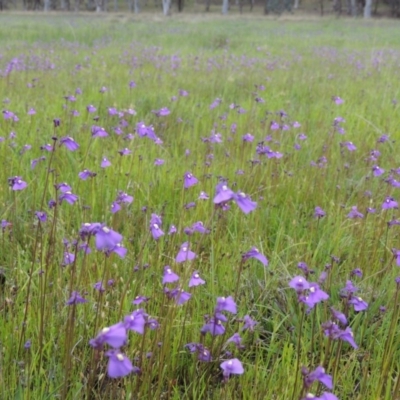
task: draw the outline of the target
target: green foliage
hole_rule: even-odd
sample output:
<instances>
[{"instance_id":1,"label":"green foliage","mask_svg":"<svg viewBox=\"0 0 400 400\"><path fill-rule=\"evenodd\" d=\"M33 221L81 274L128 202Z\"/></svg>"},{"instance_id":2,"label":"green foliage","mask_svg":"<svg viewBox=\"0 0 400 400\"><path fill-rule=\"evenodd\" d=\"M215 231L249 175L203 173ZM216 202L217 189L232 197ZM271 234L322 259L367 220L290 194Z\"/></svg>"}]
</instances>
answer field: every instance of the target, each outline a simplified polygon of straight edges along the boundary
<instances>
[{"instance_id":1,"label":"green foliage","mask_svg":"<svg viewBox=\"0 0 400 400\"><path fill-rule=\"evenodd\" d=\"M29 67L0 78L0 100L11 99L3 105L21 118L18 123L0 118L0 160L0 218L13 223L0 236L0 266L5 279L0 288L0 397L6 399L94 398L169 399L290 399L296 380L296 364L314 368L324 362L327 372L334 375L334 392L341 399L393 399L399 373L400 341L397 332L398 308L394 279L398 272L390 249L399 247L399 226L388 228L387 221L398 217L398 210L381 211L382 202L389 194L398 199L397 190L370 173L373 163L366 161L372 149L380 149L379 165L387 171L399 167L397 154L399 106L391 101L400 97L397 81L400 52L395 26L329 21L307 23L255 20L162 21L54 16L0 17L1 71L14 56ZM316 273L315 281L327 263L333 264L324 288L330 295L329 305L341 310L346 304L339 294L354 268L362 268L364 275L356 283L370 307L364 313L350 313L358 351L346 344L329 343L319 326L330 318L328 304L317 305L317 311L303 316L294 291L287 284L298 273L297 262L305 261ZM124 352L142 367L142 375L113 380L106 376L107 358L87 345L102 327L114 324L134 309L131 302L139 294L150 298L143 308L160 322L160 329L141 336L131 333ZM63 266L63 239L74 240L84 222L103 222L122 234L129 253L125 259L94 252L88 256L79 253L73 266ZM179 231L199 220L212 231L206 237L193 236L193 249L199 258L181 268L173 260L186 235L165 236L155 243L148 232L150 213L162 214L164 231L173 223ZM242 360L246 373L223 384L218 358L225 340L238 330L245 313L258 322L255 332L243 333L245 349L234 354ZM208 284L195 289L189 303L179 307L166 299L161 282L163 266L172 265L185 284L193 271L198 269ZM212 314L217 296L235 295L239 315L228 323L224 338L199 337L205 314ZM212 202L219 175L258 201L258 209L246 216L234 204L228 213L215 211ZM130 143L112 132L117 120L106 113L109 107L136 109L137 116L126 116L131 134L139 120L152 125L164 144L160 146L136 136ZM57 195L53 185L66 181L80 198L73 207L64 203L51 212L46 203ZM77 153L58 146L53 157L39 149L54 136L72 136L81 145ZM203 364L185 350L184 344L202 340L213 351L214 361ZM274 139L266 144L284 154L280 160L262 157L257 165L256 145L269 135ZM85 112L88 104L96 105L100 123L111 136L105 139L91 137L92 115ZM270 260L267 269L254 260L241 264L241 255L255 245ZM120 189L134 196L134 203L111 215L110 207ZM275 113L285 109L288 122L300 121L302 128L271 132L270 121L286 122ZM28 189L15 193L7 187L7 178L20 174L28 183ZM85 293L89 303L70 308L64 305L73 289ZM353 205L364 213L368 206L378 210L360 220L346 218ZM184 191L181 177L190 170L201 183ZM221 145L202 142L214 128L224 136ZM340 116L346 119L344 137L333 131L333 119ZM94 282L115 280L103 295L93 290ZM44 209L49 215L48 222L38 225L33 212ZM86 168L98 174L89 181L78 180L78 173ZM172 115L159 119L151 111L168 106ZM64 100L79 87L83 92L73 104ZM321 220L313 218L314 208L320 205L327 213ZM133 150L129 157L120 157L116 152L126 146ZM232 102L248 111L242 115L229 109ZM350 152L340 142L353 141L358 150ZM324 156L329 160L323 168L310 166ZM109 157L113 167L100 169L102 157ZM248 132L255 136L254 143L243 143L242 136ZM210 201L197 201L200 190L210 194ZM31 169L31 161L45 154L47 159ZM217 96L223 101L214 111L208 108ZM188 90L189 96L170 101L182 89ZM383 132L390 136L390 142L376 144ZM331 96L340 96L346 103L337 107ZM154 158L166 159L164 166L154 167ZM61 118L61 127L53 129L53 118ZM185 210L185 203L196 201L196 208ZM33 340L30 351L22 347L27 339ZM73 108L81 113L76 119L69 114ZM255 103L255 91L266 103ZM307 134L307 141L297 140L300 132ZM237 123L237 134L229 133L232 124ZM150 265L135 272L134 265ZM21 155L24 144L33 148ZM38 114L25 115L32 106ZM17 132L14 140L8 139L11 131ZM341 262L332 262L331 255L339 257ZM131 79L138 85L129 90Z\"/></svg>"}]
</instances>

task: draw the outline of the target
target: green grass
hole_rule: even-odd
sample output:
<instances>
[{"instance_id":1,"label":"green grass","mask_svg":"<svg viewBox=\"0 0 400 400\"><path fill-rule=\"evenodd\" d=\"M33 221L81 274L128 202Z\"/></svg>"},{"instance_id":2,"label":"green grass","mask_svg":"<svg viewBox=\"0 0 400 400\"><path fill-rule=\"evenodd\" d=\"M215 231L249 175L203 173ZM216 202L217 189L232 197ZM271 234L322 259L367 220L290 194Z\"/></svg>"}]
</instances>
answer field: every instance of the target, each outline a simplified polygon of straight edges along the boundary
<instances>
[{"instance_id":1,"label":"green grass","mask_svg":"<svg viewBox=\"0 0 400 400\"><path fill-rule=\"evenodd\" d=\"M399 399L400 346L395 276L399 273L391 249L399 247L399 226L386 223L399 216L398 210L381 210L387 195L399 200L398 189L384 181L399 167L397 154L399 106L393 100L400 99L398 84L400 52L396 25L389 21L288 21L259 18L179 17L162 20L148 15L139 17L22 16L0 15L0 100L10 99L2 105L20 117L18 123L0 118L0 218L13 224L1 232L0 263L3 279L0 283L0 399L115 399L300 399L305 396L299 367L313 369L322 364L335 381L333 391L339 399ZM129 342L122 350L141 370L141 375L117 379L107 378L107 357L87 344L103 327L113 325L136 308L131 302L138 294L151 298L142 308L161 325L157 330L146 329L144 336L130 331ZM75 241L84 222L102 222L121 234L128 252L125 259L97 252L91 239L92 254L77 253L75 263L63 266L64 240ZM321 286L331 298L306 316L288 282L301 272L296 266L301 260L316 272L307 279L315 282L325 269L329 275ZM238 315L229 317L224 336L200 335L205 313L211 315L219 296L233 296L238 306ZM224 176L232 190L244 190L259 206L247 216L232 202L230 211L215 209L212 201L219 178ZM346 313L358 348L325 337L320 325L331 318L329 306ZM183 288L193 294L189 301L179 307L163 293L162 272L166 264L180 275ZM225 348L243 363L245 373L223 382L220 365ZM350 278L370 307L357 314L340 292ZM80 198L75 205L64 203L50 210L46 204L60 195L53 185L66 181ZM132 141L124 139L140 121L153 127L162 144L135 135ZM184 344L201 341L211 352L213 360L204 364L186 350ZM174 261L181 244L189 240L198 258L181 266ZM162 215L165 235L156 243L148 231L151 213ZM113 215L109 210L120 189L134 197L134 202ZM255 246L270 260L266 269L257 260L241 261L241 255ZM121 136L113 133L119 117L107 115L109 106L125 112L126 125ZM211 233L186 237L183 229L201 220ZM29 185L24 191L11 191L6 182L11 176L21 176ZM255 154L260 141L284 155L278 159ZM72 136L81 147L74 153L58 145L60 137ZM241 332L241 319L247 314L258 322L254 332ZM187 280L196 269L207 284L188 290ZM284 123L300 122L302 127L276 131L269 129L272 120ZM183 174L189 170L200 180L196 186L183 190ZM76 289L89 301L69 307L64 304ZM240 331L245 348L239 351L225 341ZM91 138L91 125L103 125L110 137ZM337 116L345 118L343 136L336 132L332 123ZM52 135L59 139L53 156L39 147L52 142ZM77 174L86 168L97 173L96 177L83 182ZM95 282L113 280L102 294L92 288ZM223 143L202 141L214 131L222 134ZM346 218L353 205L365 215L363 219ZM33 212L41 210L48 212L48 221L39 224ZM63 99L80 87L83 93L73 103ZM172 114L158 118L152 111L168 106ZM4 70L13 58L19 66L5 77ZM371 175L374 164L386 170L380 178ZM317 220L312 215L319 205L327 215ZM307 391L319 396L324 389L316 384ZM111 168L99 168L103 156L111 160ZM242 136L250 132L255 138L253 143L243 143ZM127 146L133 153L123 158L116 153ZM351 153L342 142L352 141L358 149ZM378 161L368 160L373 149L380 150ZM242 115L228 106L233 103L247 110ZM364 271L361 278L349 276L356 267ZM223 102L213 110L208 107L218 96ZM171 223L177 226L178 234L166 235ZM211 200L197 200L201 190L207 192ZM339 96L346 102L336 106L331 96ZM385 143L376 143L385 132L391 139ZM94 115L85 111L90 103L98 109ZM32 170L31 160L47 156ZM165 164L156 168L154 158L165 159ZM311 166L311 162L319 163L326 156L326 166ZM189 91L189 97L179 97L180 88ZM61 126L53 128L53 118L61 118ZM28 339L33 342L30 351L23 346ZM376 213L366 214L367 207L376 207ZM282 109L289 115L281 119L277 113ZM128 108L136 109L137 115L126 114ZM298 140L299 133L307 134L307 140ZM138 85L131 90L128 85L132 79ZM266 103L256 103L255 96L262 97ZM231 133L231 124L237 124L235 135ZM31 106L37 115L26 115ZM21 154L26 143L33 147ZM195 200L196 208L184 207ZM79 117L69 114L76 108Z\"/></svg>"}]
</instances>

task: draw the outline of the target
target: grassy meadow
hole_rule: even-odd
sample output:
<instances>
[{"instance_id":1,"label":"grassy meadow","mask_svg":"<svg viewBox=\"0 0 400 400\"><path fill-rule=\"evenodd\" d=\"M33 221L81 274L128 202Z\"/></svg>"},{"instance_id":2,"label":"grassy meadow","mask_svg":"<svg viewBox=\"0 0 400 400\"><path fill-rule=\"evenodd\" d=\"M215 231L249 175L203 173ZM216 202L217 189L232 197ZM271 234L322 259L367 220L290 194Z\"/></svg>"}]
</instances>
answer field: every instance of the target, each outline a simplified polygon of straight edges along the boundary
<instances>
[{"instance_id":1,"label":"grassy meadow","mask_svg":"<svg viewBox=\"0 0 400 400\"><path fill-rule=\"evenodd\" d=\"M176 399L379 400L400 399L399 293L400 289L400 158L399 154L400 46L396 22L386 21L265 19L260 17L154 16L85 16L0 14L0 194L0 399Z\"/></svg>"}]
</instances>

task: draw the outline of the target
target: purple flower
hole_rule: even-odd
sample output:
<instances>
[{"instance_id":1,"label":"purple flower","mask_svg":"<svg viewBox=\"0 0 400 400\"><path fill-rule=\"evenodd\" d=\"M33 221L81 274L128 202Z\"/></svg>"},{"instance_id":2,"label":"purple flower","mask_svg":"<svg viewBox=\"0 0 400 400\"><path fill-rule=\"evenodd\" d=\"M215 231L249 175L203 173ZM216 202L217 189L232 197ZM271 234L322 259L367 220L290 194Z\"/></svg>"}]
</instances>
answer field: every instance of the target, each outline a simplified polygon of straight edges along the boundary
<instances>
[{"instance_id":1,"label":"purple flower","mask_svg":"<svg viewBox=\"0 0 400 400\"><path fill-rule=\"evenodd\" d=\"M351 210L347 216L349 218L354 219L358 218L362 218L365 216L360 212L358 211L357 206L353 206L351 209Z\"/></svg>"},{"instance_id":2,"label":"purple flower","mask_svg":"<svg viewBox=\"0 0 400 400\"><path fill-rule=\"evenodd\" d=\"M195 257L196 259L196 254L189 249L189 244L188 242L184 242L181 246L179 251L177 255L175 260L177 263L181 263L181 262L193 260Z\"/></svg>"},{"instance_id":3,"label":"purple flower","mask_svg":"<svg viewBox=\"0 0 400 400\"><path fill-rule=\"evenodd\" d=\"M326 214L324 210L322 210L322 208L318 206L316 208L315 206L314 214L314 218L318 218L317 219L324 217Z\"/></svg>"},{"instance_id":4,"label":"purple flower","mask_svg":"<svg viewBox=\"0 0 400 400\"><path fill-rule=\"evenodd\" d=\"M118 378L126 376L135 371L137 374L139 370L138 368L134 368L130 360L123 354L118 350L109 350L105 354L109 359L107 370L107 373L110 378Z\"/></svg>"},{"instance_id":5,"label":"purple flower","mask_svg":"<svg viewBox=\"0 0 400 400\"><path fill-rule=\"evenodd\" d=\"M132 313L124 318L124 324L128 330L131 330L136 332L140 334L144 334L145 325L146 325L147 314L144 313L143 309L139 309L137 310L136 310Z\"/></svg>"},{"instance_id":6,"label":"purple flower","mask_svg":"<svg viewBox=\"0 0 400 400\"><path fill-rule=\"evenodd\" d=\"M251 259L249 258L254 258L258 260L265 266L269 265L268 264L268 261L266 257L262 254L259 251L256 247L253 247L251 250L241 256L245 260Z\"/></svg>"},{"instance_id":7,"label":"purple flower","mask_svg":"<svg viewBox=\"0 0 400 400\"><path fill-rule=\"evenodd\" d=\"M96 230L95 236L96 242L95 240L96 248L100 251L111 251L122 241L123 237L117 232L105 226L100 227L102 228Z\"/></svg>"},{"instance_id":8,"label":"purple flower","mask_svg":"<svg viewBox=\"0 0 400 400\"><path fill-rule=\"evenodd\" d=\"M93 125L91 129L92 135L92 137L96 137L94 138L101 137L107 137L109 136L105 129L103 127L95 125Z\"/></svg>"},{"instance_id":9,"label":"purple flower","mask_svg":"<svg viewBox=\"0 0 400 400\"><path fill-rule=\"evenodd\" d=\"M92 113L96 112L96 108L92 105L88 105L86 108L88 113Z\"/></svg>"},{"instance_id":10,"label":"purple flower","mask_svg":"<svg viewBox=\"0 0 400 400\"><path fill-rule=\"evenodd\" d=\"M23 190L28 186L26 182L22 180L23 179L19 176L14 176L16 177L8 178L8 183L11 187L13 191L19 191Z\"/></svg>"},{"instance_id":11,"label":"purple flower","mask_svg":"<svg viewBox=\"0 0 400 400\"><path fill-rule=\"evenodd\" d=\"M243 143L244 142L253 142L254 140L254 136L249 133L248 133L242 136Z\"/></svg>"},{"instance_id":12,"label":"purple flower","mask_svg":"<svg viewBox=\"0 0 400 400\"><path fill-rule=\"evenodd\" d=\"M294 289L295 289L298 294L302 293L306 290L310 288L310 285L304 277L300 276L296 276L289 282L289 286Z\"/></svg>"},{"instance_id":13,"label":"purple flower","mask_svg":"<svg viewBox=\"0 0 400 400\"><path fill-rule=\"evenodd\" d=\"M86 169L84 170L78 174L79 178L82 180L87 180L89 178L95 177L96 175L96 173L90 171Z\"/></svg>"},{"instance_id":14,"label":"purple flower","mask_svg":"<svg viewBox=\"0 0 400 400\"><path fill-rule=\"evenodd\" d=\"M64 252L63 263L62 265L65 266L73 263L75 259L75 257L74 253L66 252Z\"/></svg>"},{"instance_id":15,"label":"purple flower","mask_svg":"<svg viewBox=\"0 0 400 400\"><path fill-rule=\"evenodd\" d=\"M122 156L129 155L133 152L127 148L125 148L123 149L118 151L118 153Z\"/></svg>"},{"instance_id":16,"label":"purple flower","mask_svg":"<svg viewBox=\"0 0 400 400\"><path fill-rule=\"evenodd\" d=\"M244 326L243 324L242 331L248 330L251 331L254 331L254 328L257 324L258 323L249 316L250 315L245 315L243 318Z\"/></svg>"},{"instance_id":17,"label":"purple flower","mask_svg":"<svg viewBox=\"0 0 400 400\"><path fill-rule=\"evenodd\" d=\"M333 96L332 99L334 101L336 105L340 105L344 103L344 100L337 96Z\"/></svg>"},{"instance_id":18,"label":"purple flower","mask_svg":"<svg viewBox=\"0 0 400 400\"><path fill-rule=\"evenodd\" d=\"M342 340L347 342L355 349L359 348L358 347L354 340L354 335L350 327L347 327L345 330L340 332L339 337Z\"/></svg>"},{"instance_id":19,"label":"purple flower","mask_svg":"<svg viewBox=\"0 0 400 400\"><path fill-rule=\"evenodd\" d=\"M60 139L60 146L63 145L69 150L71 151L75 151L80 147L78 143L76 143L74 139L71 137L64 137Z\"/></svg>"},{"instance_id":20,"label":"purple flower","mask_svg":"<svg viewBox=\"0 0 400 400\"><path fill-rule=\"evenodd\" d=\"M41 223L42 222L46 222L47 220L47 214L45 212L41 211L37 211L36 210L35 215Z\"/></svg>"},{"instance_id":21,"label":"purple flower","mask_svg":"<svg viewBox=\"0 0 400 400\"><path fill-rule=\"evenodd\" d=\"M176 233L177 231L176 227L173 225L171 225L169 231L168 230L168 235L171 235Z\"/></svg>"},{"instance_id":22,"label":"purple flower","mask_svg":"<svg viewBox=\"0 0 400 400\"><path fill-rule=\"evenodd\" d=\"M346 325L347 325L347 320L346 316L342 313L336 310L332 307L331 306L330 310L333 318L339 321L341 324Z\"/></svg>"},{"instance_id":23,"label":"purple flower","mask_svg":"<svg viewBox=\"0 0 400 400\"><path fill-rule=\"evenodd\" d=\"M390 209L394 208L397 209L398 207L398 203L394 198L389 196L385 200L382 204L382 209Z\"/></svg>"},{"instance_id":24,"label":"purple flower","mask_svg":"<svg viewBox=\"0 0 400 400\"><path fill-rule=\"evenodd\" d=\"M158 116L158 117L162 116L166 116L170 114L170 110L166 107L164 107L159 110L153 110L152 112Z\"/></svg>"},{"instance_id":25,"label":"purple flower","mask_svg":"<svg viewBox=\"0 0 400 400\"><path fill-rule=\"evenodd\" d=\"M329 389L333 389L332 376L329 375L325 373L325 369L321 366L318 366L314 371L307 373L304 377L304 383L305 387L309 388L315 381L319 381L320 382Z\"/></svg>"},{"instance_id":26,"label":"purple flower","mask_svg":"<svg viewBox=\"0 0 400 400\"><path fill-rule=\"evenodd\" d=\"M190 299L192 295L190 293L186 292L181 288L178 287L170 291L166 291L166 292L168 295L170 297L175 299L177 305L181 305L185 303Z\"/></svg>"},{"instance_id":27,"label":"purple flower","mask_svg":"<svg viewBox=\"0 0 400 400\"><path fill-rule=\"evenodd\" d=\"M71 294L71 297L67 300L66 305L72 305L77 304L84 303L88 302L88 300L82 297L77 291L73 291Z\"/></svg>"},{"instance_id":28,"label":"purple flower","mask_svg":"<svg viewBox=\"0 0 400 400\"><path fill-rule=\"evenodd\" d=\"M234 335L229 338L226 342L226 344L230 343L234 343L237 348L240 349L244 349L242 348L246 347L241 344L242 340L242 339L239 334L240 333L235 333Z\"/></svg>"},{"instance_id":29,"label":"purple flower","mask_svg":"<svg viewBox=\"0 0 400 400\"><path fill-rule=\"evenodd\" d=\"M237 307L235 302L232 297L233 296L230 296L226 298L224 297L218 297L217 300L217 304L215 310L216 313L221 313L219 312L225 311L234 314L238 313L237 312Z\"/></svg>"},{"instance_id":30,"label":"purple flower","mask_svg":"<svg viewBox=\"0 0 400 400\"><path fill-rule=\"evenodd\" d=\"M117 212L121 209L121 207L117 202L113 202L111 205L111 211L113 214Z\"/></svg>"},{"instance_id":31,"label":"purple flower","mask_svg":"<svg viewBox=\"0 0 400 400\"><path fill-rule=\"evenodd\" d=\"M364 301L361 297L352 297L349 301L348 303L353 305L354 306L354 310L357 311L357 312L366 310L368 307L368 303Z\"/></svg>"},{"instance_id":32,"label":"purple flower","mask_svg":"<svg viewBox=\"0 0 400 400\"><path fill-rule=\"evenodd\" d=\"M114 253L118 255L119 257L123 259L126 255L127 253L127 249L120 243L118 243L111 249L107 251L107 255L111 254L109 253Z\"/></svg>"},{"instance_id":33,"label":"purple flower","mask_svg":"<svg viewBox=\"0 0 400 400\"><path fill-rule=\"evenodd\" d=\"M208 320L203 326L201 329L201 333L205 335L208 331L212 336L220 335L223 335L225 331L225 328L222 323L222 320L216 317L212 317L208 319Z\"/></svg>"},{"instance_id":34,"label":"purple flower","mask_svg":"<svg viewBox=\"0 0 400 400\"><path fill-rule=\"evenodd\" d=\"M163 285L167 283L171 283L175 282L179 280L179 276L175 273L172 270L169 266L165 266L164 268L164 272L162 282Z\"/></svg>"},{"instance_id":35,"label":"purple flower","mask_svg":"<svg viewBox=\"0 0 400 400\"><path fill-rule=\"evenodd\" d=\"M311 309L317 304L321 302L329 299L329 295L320 289L319 285L316 283L310 283L308 293L308 295L303 298L302 301Z\"/></svg>"},{"instance_id":36,"label":"purple flower","mask_svg":"<svg viewBox=\"0 0 400 400\"><path fill-rule=\"evenodd\" d=\"M197 286L205 284L205 282L199 275L198 271L194 271L190 278L188 286L191 287Z\"/></svg>"},{"instance_id":37,"label":"purple flower","mask_svg":"<svg viewBox=\"0 0 400 400\"><path fill-rule=\"evenodd\" d=\"M377 165L376 165L372 167L373 174L375 177L382 176L380 175L384 174L385 170L381 168Z\"/></svg>"},{"instance_id":38,"label":"purple flower","mask_svg":"<svg viewBox=\"0 0 400 400\"><path fill-rule=\"evenodd\" d=\"M223 371L223 375L226 379L230 377L231 374L236 374L240 375L244 373L244 370L241 362L236 358L221 362L220 366Z\"/></svg>"},{"instance_id":39,"label":"purple flower","mask_svg":"<svg viewBox=\"0 0 400 400\"><path fill-rule=\"evenodd\" d=\"M156 158L154 162L155 167L156 166L160 166L163 165L165 161L162 159Z\"/></svg>"},{"instance_id":40,"label":"purple flower","mask_svg":"<svg viewBox=\"0 0 400 400\"><path fill-rule=\"evenodd\" d=\"M235 194L226 184L225 182L220 182L216 187L216 195L213 200L214 204L218 204L227 202L234 198Z\"/></svg>"},{"instance_id":41,"label":"purple flower","mask_svg":"<svg viewBox=\"0 0 400 400\"><path fill-rule=\"evenodd\" d=\"M137 305L142 304L140 303L146 302L150 299L149 298L144 296L136 296L134 300L133 299L132 304Z\"/></svg>"},{"instance_id":42,"label":"purple flower","mask_svg":"<svg viewBox=\"0 0 400 400\"><path fill-rule=\"evenodd\" d=\"M127 334L126 327L123 323L119 322L119 323L112 325L113 326L103 328L96 337L89 342L92 347L101 349L105 343L114 348L117 349L127 344L128 339L127 338Z\"/></svg>"},{"instance_id":43,"label":"purple flower","mask_svg":"<svg viewBox=\"0 0 400 400\"><path fill-rule=\"evenodd\" d=\"M192 173L186 172L184 175L184 188L186 189L192 186L193 186L198 183L198 179L191 174Z\"/></svg>"},{"instance_id":44,"label":"purple flower","mask_svg":"<svg viewBox=\"0 0 400 400\"><path fill-rule=\"evenodd\" d=\"M252 201L251 198L244 193L242 192L237 192L239 193L235 194L233 198L236 203L242 211L246 214L247 214L253 211L257 206L257 202Z\"/></svg>"},{"instance_id":45,"label":"purple flower","mask_svg":"<svg viewBox=\"0 0 400 400\"><path fill-rule=\"evenodd\" d=\"M64 201L72 205L73 204L78 200L78 196L74 194L70 191L65 191L64 193L63 191L59 197L59 202L60 204Z\"/></svg>"},{"instance_id":46,"label":"purple flower","mask_svg":"<svg viewBox=\"0 0 400 400\"><path fill-rule=\"evenodd\" d=\"M150 230L153 237L153 239L157 240L164 235L164 232L162 231L157 223L155 223L150 225Z\"/></svg>"},{"instance_id":47,"label":"purple flower","mask_svg":"<svg viewBox=\"0 0 400 400\"><path fill-rule=\"evenodd\" d=\"M24 345L24 349L28 350L32 347L31 346L32 343L30 339L26 341Z\"/></svg>"},{"instance_id":48,"label":"purple flower","mask_svg":"<svg viewBox=\"0 0 400 400\"><path fill-rule=\"evenodd\" d=\"M110 166L111 166L111 162L106 158L103 158L101 164L101 168L106 168Z\"/></svg>"},{"instance_id":49,"label":"purple flower","mask_svg":"<svg viewBox=\"0 0 400 400\"><path fill-rule=\"evenodd\" d=\"M357 149L356 146L352 143L354 142L347 141L349 142L345 142L341 143L342 146L346 146L349 151L351 152L356 150Z\"/></svg>"},{"instance_id":50,"label":"purple flower","mask_svg":"<svg viewBox=\"0 0 400 400\"><path fill-rule=\"evenodd\" d=\"M193 223L191 230L198 232L202 234L207 234L211 231L207 229L206 229L201 221L200 221Z\"/></svg>"}]
</instances>

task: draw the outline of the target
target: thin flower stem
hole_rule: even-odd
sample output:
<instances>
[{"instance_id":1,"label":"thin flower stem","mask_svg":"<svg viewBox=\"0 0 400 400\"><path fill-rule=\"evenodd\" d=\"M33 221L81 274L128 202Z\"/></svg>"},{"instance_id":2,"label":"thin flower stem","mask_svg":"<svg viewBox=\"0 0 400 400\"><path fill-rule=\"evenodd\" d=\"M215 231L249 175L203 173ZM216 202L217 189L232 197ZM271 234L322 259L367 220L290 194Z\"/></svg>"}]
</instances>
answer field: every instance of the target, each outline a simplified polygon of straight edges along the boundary
<instances>
[{"instance_id":1,"label":"thin flower stem","mask_svg":"<svg viewBox=\"0 0 400 400\"><path fill-rule=\"evenodd\" d=\"M300 322L298 339L297 346L297 357L296 361L295 378L295 382L293 388L292 396L292 400L294 400L296 396L298 378L300 365L301 349L301 340L303 325L305 313L304 307L300 306L301 310L301 318Z\"/></svg>"}]
</instances>

